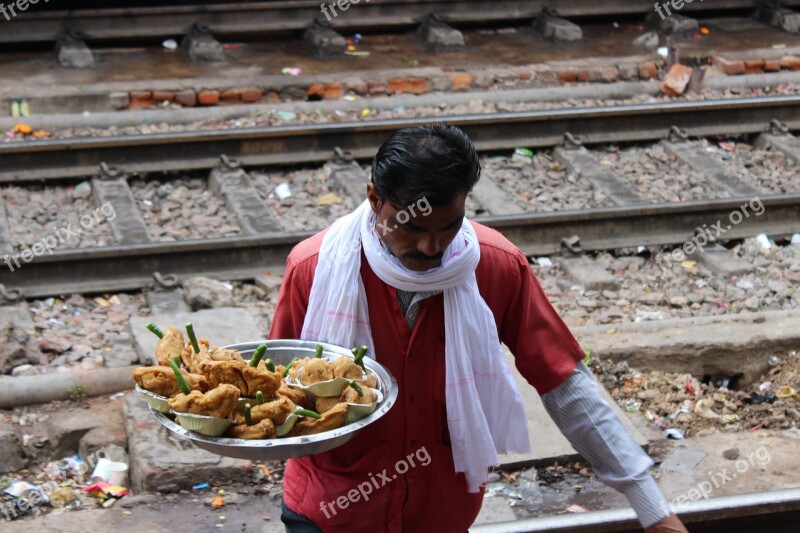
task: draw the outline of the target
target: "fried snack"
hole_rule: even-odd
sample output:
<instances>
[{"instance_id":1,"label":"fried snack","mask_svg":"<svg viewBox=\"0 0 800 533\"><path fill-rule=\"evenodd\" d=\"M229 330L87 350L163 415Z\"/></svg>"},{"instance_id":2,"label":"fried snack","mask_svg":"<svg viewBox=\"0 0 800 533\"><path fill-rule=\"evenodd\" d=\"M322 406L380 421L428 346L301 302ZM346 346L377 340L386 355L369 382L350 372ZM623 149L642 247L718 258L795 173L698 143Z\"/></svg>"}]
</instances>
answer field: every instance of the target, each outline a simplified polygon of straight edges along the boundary
<instances>
[{"instance_id":1,"label":"fried snack","mask_svg":"<svg viewBox=\"0 0 800 533\"><path fill-rule=\"evenodd\" d=\"M247 363L241 354L238 350L223 348L216 347L208 353L212 361L234 361L238 362Z\"/></svg>"},{"instance_id":2,"label":"fried snack","mask_svg":"<svg viewBox=\"0 0 800 533\"><path fill-rule=\"evenodd\" d=\"M370 388L378 388L378 380L376 375L369 373L365 379L356 379L355 381L361 385Z\"/></svg>"},{"instance_id":3,"label":"fried snack","mask_svg":"<svg viewBox=\"0 0 800 533\"><path fill-rule=\"evenodd\" d=\"M165 397L171 397L181 393L176 377L171 367L167 366L154 366L152 367L140 367L133 370L133 378L140 388ZM188 385L194 390L204 392L209 389L209 385L204 375L192 374L182 371L182 374L186 380Z\"/></svg>"},{"instance_id":4,"label":"fried snack","mask_svg":"<svg viewBox=\"0 0 800 533\"><path fill-rule=\"evenodd\" d=\"M213 361L209 359L202 361L199 365L201 374L205 375L212 387L225 383L236 386L240 390L243 397L254 397L259 390L267 398L273 397L280 386L281 380L279 374L263 369L253 368L242 362L232 361Z\"/></svg>"},{"instance_id":5,"label":"fried snack","mask_svg":"<svg viewBox=\"0 0 800 533\"><path fill-rule=\"evenodd\" d=\"M281 382L280 387L276 394L279 397L287 398L297 405L305 408L312 409L314 406L304 391L288 386L285 382Z\"/></svg>"},{"instance_id":6,"label":"fried snack","mask_svg":"<svg viewBox=\"0 0 800 533\"><path fill-rule=\"evenodd\" d=\"M331 409L343 401L338 397L320 397L316 399L315 405L316 411L321 414L323 414Z\"/></svg>"},{"instance_id":7,"label":"fried snack","mask_svg":"<svg viewBox=\"0 0 800 533\"><path fill-rule=\"evenodd\" d=\"M199 339L198 342L200 349L200 353L195 353L190 341L186 342L181 353L181 360L184 366L193 373L203 374L201 367L202 362L211 360L209 352L209 341L205 339Z\"/></svg>"},{"instance_id":8,"label":"fried snack","mask_svg":"<svg viewBox=\"0 0 800 533\"><path fill-rule=\"evenodd\" d=\"M339 403L324 413L320 419L305 417L298 421L294 427L287 435L289 437L312 435L339 428L345 424L348 408L345 403Z\"/></svg>"},{"instance_id":9,"label":"fried snack","mask_svg":"<svg viewBox=\"0 0 800 533\"><path fill-rule=\"evenodd\" d=\"M276 426L284 423L290 414L295 411L296 405L290 399L281 397L281 398L258 405L251 408L251 418L254 425L265 419L271 420ZM245 418L243 413L237 412L234 420L236 424L241 424L245 422Z\"/></svg>"},{"instance_id":10,"label":"fried snack","mask_svg":"<svg viewBox=\"0 0 800 533\"><path fill-rule=\"evenodd\" d=\"M169 407L174 411L181 413L189 413L220 418L229 418L236 408L240 392L238 388L232 385L226 384L222 384L217 387L212 389L205 394L198 391L193 391L188 395L182 393L169 400Z\"/></svg>"},{"instance_id":11,"label":"fried snack","mask_svg":"<svg viewBox=\"0 0 800 533\"><path fill-rule=\"evenodd\" d=\"M332 365L323 359L314 358L307 362L303 367L301 380L303 385L308 385L324 381L332 380L334 378Z\"/></svg>"},{"instance_id":12,"label":"fried snack","mask_svg":"<svg viewBox=\"0 0 800 533\"><path fill-rule=\"evenodd\" d=\"M378 398L377 395L373 389L366 387L362 387L363 396L359 396L357 391L351 387L347 387L341 394L339 401L346 403L357 404L371 404L376 402Z\"/></svg>"},{"instance_id":13,"label":"fried snack","mask_svg":"<svg viewBox=\"0 0 800 533\"><path fill-rule=\"evenodd\" d=\"M336 379L339 377L349 379L361 379L363 376L363 371L361 367L356 364L353 360L346 356L342 356L332 363L333 375Z\"/></svg>"},{"instance_id":14,"label":"fried snack","mask_svg":"<svg viewBox=\"0 0 800 533\"><path fill-rule=\"evenodd\" d=\"M235 425L229 428L226 434L227 437L245 439L268 439L275 436L275 426L269 418L265 418L259 422L249 426L244 423Z\"/></svg>"},{"instance_id":15,"label":"fried snack","mask_svg":"<svg viewBox=\"0 0 800 533\"><path fill-rule=\"evenodd\" d=\"M169 360L181 356L184 348L184 338L181 330L172 326L167 328L163 333L163 337L158 342L156 348L156 357L159 365L164 366L169 366Z\"/></svg>"},{"instance_id":16,"label":"fried snack","mask_svg":"<svg viewBox=\"0 0 800 533\"><path fill-rule=\"evenodd\" d=\"M297 381L297 375L300 369L302 368L311 361L311 357L305 357L294 362L288 372L288 376L295 382Z\"/></svg>"}]
</instances>

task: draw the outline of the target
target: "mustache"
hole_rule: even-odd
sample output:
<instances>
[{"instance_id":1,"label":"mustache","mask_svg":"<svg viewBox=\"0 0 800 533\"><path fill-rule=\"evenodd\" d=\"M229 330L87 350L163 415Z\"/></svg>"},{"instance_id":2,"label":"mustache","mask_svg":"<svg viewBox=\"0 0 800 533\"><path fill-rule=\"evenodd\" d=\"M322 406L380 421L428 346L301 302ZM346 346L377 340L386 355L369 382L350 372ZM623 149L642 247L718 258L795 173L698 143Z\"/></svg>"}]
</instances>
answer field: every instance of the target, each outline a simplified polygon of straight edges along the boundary
<instances>
[{"instance_id":1,"label":"mustache","mask_svg":"<svg viewBox=\"0 0 800 533\"><path fill-rule=\"evenodd\" d=\"M440 253L433 256L429 256L424 254L420 252L409 252L403 255L404 258L409 260L424 261L440 261L443 257L444 252L440 252Z\"/></svg>"}]
</instances>

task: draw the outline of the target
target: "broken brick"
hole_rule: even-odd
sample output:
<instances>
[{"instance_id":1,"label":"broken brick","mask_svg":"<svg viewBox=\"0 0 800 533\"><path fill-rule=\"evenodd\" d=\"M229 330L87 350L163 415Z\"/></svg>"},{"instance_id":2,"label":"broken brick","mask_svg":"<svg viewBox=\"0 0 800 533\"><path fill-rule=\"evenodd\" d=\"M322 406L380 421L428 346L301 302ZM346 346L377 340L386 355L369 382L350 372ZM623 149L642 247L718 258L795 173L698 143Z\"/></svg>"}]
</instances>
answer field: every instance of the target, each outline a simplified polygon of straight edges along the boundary
<instances>
[{"instance_id":1,"label":"broken brick","mask_svg":"<svg viewBox=\"0 0 800 533\"><path fill-rule=\"evenodd\" d=\"M219 91L212 90L210 91L203 91L198 94L198 104L207 106L216 105L220 102L220 95Z\"/></svg>"},{"instance_id":2,"label":"broken brick","mask_svg":"<svg viewBox=\"0 0 800 533\"><path fill-rule=\"evenodd\" d=\"M150 107L154 104L152 97L152 92L148 91L132 91L130 94L130 109L138 109Z\"/></svg>"},{"instance_id":3,"label":"broken brick","mask_svg":"<svg viewBox=\"0 0 800 533\"><path fill-rule=\"evenodd\" d=\"M152 96L153 101L158 104L165 102L163 101L171 102L174 100L175 96L173 92L169 91L153 91Z\"/></svg>"},{"instance_id":4,"label":"broken brick","mask_svg":"<svg viewBox=\"0 0 800 533\"><path fill-rule=\"evenodd\" d=\"M395 79L389 80L388 91L395 94L403 93L418 94L423 94L428 92L428 85L426 80L419 78L397 78Z\"/></svg>"},{"instance_id":5,"label":"broken brick","mask_svg":"<svg viewBox=\"0 0 800 533\"><path fill-rule=\"evenodd\" d=\"M639 78L645 80L654 79L658 78L659 74L659 70L658 65L654 62L643 62L638 64L638 72Z\"/></svg>"},{"instance_id":6,"label":"broken brick","mask_svg":"<svg viewBox=\"0 0 800 533\"><path fill-rule=\"evenodd\" d=\"M763 59L756 60L745 60L745 69L746 73L750 74L759 73L763 71L764 63L765 63Z\"/></svg>"},{"instance_id":7,"label":"broken brick","mask_svg":"<svg viewBox=\"0 0 800 533\"><path fill-rule=\"evenodd\" d=\"M776 72L781 70L781 62L777 60L765 60L763 68L764 72Z\"/></svg>"},{"instance_id":8,"label":"broken brick","mask_svg":"<svg viewBox=\"0 0 800 533\"><path fill-rule=\"evenodd\" d=\"M180 91L175 94L175 101L179 104L185 107L193 107L197 105L197 96L194 90L188 89Z\"/></svg>"},{"instance_id":9,"label":"broken brick","mask_svg":"<svg viewBox=\"0 0 800 533\"><path fill-rule=\"evenodd\" d=\"M260 89L252 87L240 89L241 98L242 102L251 103L261 100L263 93ZM273 92L272 94L275 94L277 97L277 93Z\"/></svg>"},{"instance_id":10,"label":"broken brick","mask_svg":"<svg viewBox=\"0 0 800 533\"><path fill-rule=\"evenodd\" d=\"M229 90L223 91L220 97L221 102L226 104L230 104L237 103L241 100L241 92L238 90L233 89Z\"/></svg>"},{"instance_id":11,"label":"broken brick","mask_svg":"<svg viewBox=\"0 0 800 533\"><path fill-rule=\"evenodd\" d=\"M472 77L470 74L463 72L452 72L448 74L452 83L451 90L455 91L467 89L469 88L472 82Z\"/></svg>"},{"instance_id":12,"label":"broken brick","mask_svg":"<svg viewBox=\"0 0 800 533\"><path fill-rule=\"evenodd\" d=\"M800 70L800 58L793 56L785 56L781 61L783 68L794 71Z\"/></svg>"},{"instance_id":13,"label":"broken brick","mask_svg":"<svg viewBox=\"0 0 800 533\"><path fill-rule=\"evenodd\" d=\"M678 96L684 93L691 79L693 72L691 68L680 64L674 64L671 68L666 76L661 88L662 92L667 95L674 96Z\"/></svg>"},{"instance_id":14,"label":"broken brick","mask_svg":"<svg viewBox=\"0 0 800 533\"><path fill-rule=\"evenodd\" d=\"M717 64L724 74L729 75L740 75L745 73L746 69L744 61L740 60L733 60L727 59L723 57L717 57L715 60L716 66Z\"/></svg>"},{"instance_id":15,"label":"broken brick","mask_svg":"<svg viewBox=\"0 0 800 533\"><path fill-rule=\"evenodd\" d=\"M558 81L563 84L566 83L575 82L578 78L578 73L574 71L560 71L558 74Z\"/></svg>"}]
</instances>

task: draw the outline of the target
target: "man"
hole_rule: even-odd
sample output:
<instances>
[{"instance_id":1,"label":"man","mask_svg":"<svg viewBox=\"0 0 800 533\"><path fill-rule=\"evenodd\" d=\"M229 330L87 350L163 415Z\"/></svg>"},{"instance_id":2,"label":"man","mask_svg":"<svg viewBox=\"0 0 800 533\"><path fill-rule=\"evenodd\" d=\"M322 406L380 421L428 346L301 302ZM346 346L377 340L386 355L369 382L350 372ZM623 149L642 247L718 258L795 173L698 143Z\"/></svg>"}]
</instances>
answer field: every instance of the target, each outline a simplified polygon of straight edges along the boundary
<instances>
[{"instance_id":1,"label":"man","mask_svg":"<svg viewBox=\"0 0 800 533\"><path fill-rule=\"evenodd\" d=\"M595 382L582 362L583 351L551 306L532 273L525 255L497 232L465 219L465 198L480 177L480 164L472 143L459 128L435 124L398 131L377 151L365 203L323 232L299 244L291 253L269 337L319 340L345 346L368 344L371 355L396 377L400 392L395 407L348 443L327 453L287 461L284 482L283 521L288 532L465 532L480 510L489 468L498 463L497 453L528 451L526 419L517 387L503 359L501 341L513 352L518 371L538 390L550 415L578 451L591 462L599 478L626 495L648 532L685 531L647 471L653 463L632 440L608 405L601 400Z\"/></svg>"}]
</instances>

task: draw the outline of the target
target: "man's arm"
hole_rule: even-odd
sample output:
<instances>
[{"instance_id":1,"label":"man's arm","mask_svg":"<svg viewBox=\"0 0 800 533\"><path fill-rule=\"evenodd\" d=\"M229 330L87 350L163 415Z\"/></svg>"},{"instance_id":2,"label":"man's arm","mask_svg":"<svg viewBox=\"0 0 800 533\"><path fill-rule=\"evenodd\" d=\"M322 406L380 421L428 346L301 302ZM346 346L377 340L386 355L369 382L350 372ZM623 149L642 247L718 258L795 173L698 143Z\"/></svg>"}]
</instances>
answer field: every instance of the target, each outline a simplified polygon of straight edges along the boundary
<instances>
[{"instance_id":1,"label":"man's arm","mask_svg":"<svg viewBox=\"0 0 800 533\"><path fill-rule=\"evenodd\" d=\"M654 532L686 531L682 524L671 512L669 505L648 470L654 464L632 438L612 409L600 396L597 384L584 364L580 363L571 376L563 383L554 389L542 395L543 404L553 420L572 445L590 464L601 481L625 495L636 513L642 526Z\"/></svg>"}]
</instances>

